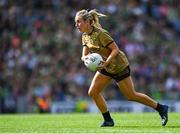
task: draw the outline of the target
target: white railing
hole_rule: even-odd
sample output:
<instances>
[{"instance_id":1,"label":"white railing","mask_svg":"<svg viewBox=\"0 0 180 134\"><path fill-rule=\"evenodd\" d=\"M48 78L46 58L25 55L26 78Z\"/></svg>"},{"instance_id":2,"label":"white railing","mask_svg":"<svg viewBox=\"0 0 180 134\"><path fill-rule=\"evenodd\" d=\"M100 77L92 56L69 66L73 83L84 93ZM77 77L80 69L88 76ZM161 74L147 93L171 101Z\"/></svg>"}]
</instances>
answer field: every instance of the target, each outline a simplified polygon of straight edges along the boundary
<instances>
[{"instance_id":1,"label":"white railing","mask_svg":"<svg viewBox=\"0 0 180 134\"><path fill-rule=\"evenodd\" d=\"M124 101L120 101L114 100L112 101L108 101L108 107L111 112L153 112L156 111L151 108L136 102ZM69 101L71 102L54 102L51 107L51 113L63 113L72 112L76 112L76 102L72 101L73 102ZM180 112L180 101L166 101L168 100L160 102L169 106L169 110L172 112ZM89 101L86 102L87 108L87 112L91 112L94 113L99 112L96 106L93 102Z\"/></svg>"}]
</instances>

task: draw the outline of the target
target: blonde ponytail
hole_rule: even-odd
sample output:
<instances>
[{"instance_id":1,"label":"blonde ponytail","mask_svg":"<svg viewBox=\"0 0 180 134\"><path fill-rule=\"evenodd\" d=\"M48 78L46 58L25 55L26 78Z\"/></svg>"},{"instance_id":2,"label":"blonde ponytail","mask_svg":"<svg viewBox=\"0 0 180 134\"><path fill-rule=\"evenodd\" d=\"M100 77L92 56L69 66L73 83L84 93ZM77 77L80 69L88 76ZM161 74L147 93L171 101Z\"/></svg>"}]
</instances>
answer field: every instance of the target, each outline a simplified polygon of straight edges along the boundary
<instances>
[{"instance_id":1,"label":"blonde ponytail","mask_svg":"<svg viewBox=\"0 0 180 134\"><path fill-rule=\"evenodd\" d=\"M103 14L96 11L96 9L95 9L88 11L84 9L79 11L76 13L76 16L81 16L84 20L85 21L89 21L91 25L92 25L98 28L102 28L101 24L99 22L99 18L101 17L105 17L107 16Z\"/></svg>"},{"instance_id":2,"label":"blonde ponytail","mask_svg":"<svg viewBox=\"0 0 180 134\"><path fill-rule=\"evenodd\" d=\"M102 28L101 24L99 22L99 18L101 17L105 17L107 16L103 14L98 12L94 9L90 11L89 10L89 14L91 14L93 18L94 24L93 24L95 27Z\"/></svg>"}]
</instances>

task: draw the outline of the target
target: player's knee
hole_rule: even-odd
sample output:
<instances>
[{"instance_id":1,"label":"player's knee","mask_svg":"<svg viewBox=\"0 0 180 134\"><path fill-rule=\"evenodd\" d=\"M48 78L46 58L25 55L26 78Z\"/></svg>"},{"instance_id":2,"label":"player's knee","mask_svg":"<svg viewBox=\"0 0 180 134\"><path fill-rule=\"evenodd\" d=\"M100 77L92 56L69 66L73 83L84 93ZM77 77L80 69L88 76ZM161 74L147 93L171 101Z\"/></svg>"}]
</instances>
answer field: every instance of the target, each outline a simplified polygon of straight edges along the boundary
<instances>
[{"instance_id":1,"label":"player's knee","mask_svg":"<svg viewBox=\"0 0 180 134\"><path fill-rule=\"evenodd\" d=\"M131 94L133 95L128 95L127 98L128 101L136 101L137 99L137 98L136 94Z\"/></svg>"},{"instance_id":2,"label":"player's knee","mask_svg":"<svg viewBox=\"0 0 180 134\"><path fill-rule=\"evenodd\" d=\"M94 95L94 92L92 91L88 91L88 95L91 97L95 96Z\"/></svg>"},{"instance_id":3,"label":"player's knee","mask_svg":"<svg viewBox=\"0 0 180 134\"><path fill-rule=\"evenodd\" d=\"M89 90L88 93L89 96L93 98L94 97L97 95L97 92L92 90Z\"/></svg>"}]
</instances>

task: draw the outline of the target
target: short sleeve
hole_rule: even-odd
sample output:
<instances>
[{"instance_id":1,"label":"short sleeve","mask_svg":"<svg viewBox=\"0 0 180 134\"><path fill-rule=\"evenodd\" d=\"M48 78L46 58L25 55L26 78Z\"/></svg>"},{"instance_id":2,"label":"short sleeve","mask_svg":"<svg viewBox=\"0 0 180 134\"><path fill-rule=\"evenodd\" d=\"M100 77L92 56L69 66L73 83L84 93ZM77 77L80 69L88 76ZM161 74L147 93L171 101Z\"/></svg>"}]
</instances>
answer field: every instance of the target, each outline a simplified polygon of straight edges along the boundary
<instances>
[{"instance_id":1,"label":"short sleeve","mask_svg":"<svg viewBox=\"0 0 180 134\"><path fill-rule=\"evenodd\" d=\"M101 32L99 35L99 39L101 43L104 47L106 47L110 44L114 42L114 41L110 35L106 32Z\"/></svg>"}]
</instances>

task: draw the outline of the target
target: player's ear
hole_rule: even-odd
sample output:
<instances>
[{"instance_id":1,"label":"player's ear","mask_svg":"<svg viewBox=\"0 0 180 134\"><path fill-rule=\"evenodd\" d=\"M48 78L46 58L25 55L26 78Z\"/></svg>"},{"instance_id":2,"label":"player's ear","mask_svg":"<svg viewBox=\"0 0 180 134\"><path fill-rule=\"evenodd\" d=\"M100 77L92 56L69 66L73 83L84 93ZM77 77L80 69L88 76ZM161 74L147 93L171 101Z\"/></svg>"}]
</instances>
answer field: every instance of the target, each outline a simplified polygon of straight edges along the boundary
<instances>
[{"instance_id":1,"label":"player's ear","mask_svg":"<svg viewBox=\"0 0 180 134\"><path fill-rule=\"evenodd\" d=\"M94 24L94 20L90 20L90 25L93 26Z\"/></svg>"}]
</instances>

